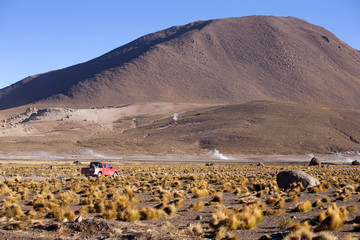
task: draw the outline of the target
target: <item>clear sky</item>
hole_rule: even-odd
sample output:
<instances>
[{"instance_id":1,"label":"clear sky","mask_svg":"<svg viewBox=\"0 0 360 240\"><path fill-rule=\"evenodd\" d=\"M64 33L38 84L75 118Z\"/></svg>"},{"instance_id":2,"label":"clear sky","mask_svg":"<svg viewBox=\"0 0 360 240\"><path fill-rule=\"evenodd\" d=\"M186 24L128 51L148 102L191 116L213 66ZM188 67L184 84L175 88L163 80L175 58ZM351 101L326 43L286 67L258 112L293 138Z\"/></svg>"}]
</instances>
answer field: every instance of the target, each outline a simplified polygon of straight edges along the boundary
<instances>
[{"instance_id":1,"label":"clear sky","mask_svg":"<svg viewBox=\"0 0 360 240\"><path fill-rule=\"evenodd\" d=\"M110 0L0 0L0 89L18 81L28 76L62 68L89 60L127 43L146 34L161 30L176 25L181 25L199 20L256 15L294 16L323 27L327 29L352 47L360 50L360 0L225 0L221 1L205 0L181 0L177 1L165 0L138 0L134 1Z\"/></svg>"}]
</instances>

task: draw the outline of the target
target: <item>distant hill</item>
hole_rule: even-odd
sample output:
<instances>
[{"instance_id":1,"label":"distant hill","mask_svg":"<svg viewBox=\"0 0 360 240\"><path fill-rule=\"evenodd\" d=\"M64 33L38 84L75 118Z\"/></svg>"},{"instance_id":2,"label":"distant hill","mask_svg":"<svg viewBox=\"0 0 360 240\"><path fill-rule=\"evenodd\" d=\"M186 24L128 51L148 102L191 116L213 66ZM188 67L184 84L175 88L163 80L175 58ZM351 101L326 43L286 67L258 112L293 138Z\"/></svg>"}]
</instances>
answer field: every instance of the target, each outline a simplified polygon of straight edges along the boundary
<instances>
[{"instance_id":1,"label":"distant hill","mask_svg":"<svg viewBox=\"0 0 360 240\"><path fill-rule=\"evenodd\" d=\"M249 16L250 17L232 18L196 22L181 26L177 26L142 37L90 61L59 70L29 77L10 86L0 90L0 110L33 103L56 106L68 106L77 108L148 102L188 102L211 103L238 103L256 100L287 101L311 105L360 109L360 52L352 48L325 29L302 20L291 17Z\"/></svg>"},{"instance_id":2,"label":"distant hill","mask_svg":"<svg viewBox=\"0 0 360 240\"><path fill-rule=\"evenodd\" d=\"M223 152L233 154L293 154L316 153L328 153L348 151L360 151L360 122L356 119L360 119L360 111L332 109L316 107L310 107L298 104L263 101L254 101L249 103L213 107L185 113L176 122L171 119L162 119L149 124L128 130L118 137L118 146L114 146L112 136L96 138L83 142L84 146L96 147L98 141L108 146L125 152L126 148L121 148L122 142L132 146L136 149L149 149L153 152L169 151L169 149L179 149L191 153L195 152L199 149L217 149Z\"/></svg>"}]
</instances>

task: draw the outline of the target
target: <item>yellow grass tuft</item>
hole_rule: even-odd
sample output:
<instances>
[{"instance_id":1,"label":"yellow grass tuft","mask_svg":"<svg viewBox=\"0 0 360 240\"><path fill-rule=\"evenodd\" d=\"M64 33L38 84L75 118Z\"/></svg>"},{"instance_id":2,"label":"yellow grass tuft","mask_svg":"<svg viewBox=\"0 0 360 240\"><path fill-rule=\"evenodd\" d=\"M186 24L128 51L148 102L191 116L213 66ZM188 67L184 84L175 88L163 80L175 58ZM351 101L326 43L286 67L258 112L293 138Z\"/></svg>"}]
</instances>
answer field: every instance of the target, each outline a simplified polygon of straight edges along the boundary
<instances>
[{"instance_id":1,"label":"yellow grass tuft","mask_svg":"<svg viewBox=\"0 0 360 240\"><path fill-rule=\"evenodd\" d=\"M201 201L198 202L190 205L189 209L195 211L199 211L203 210L204 206L204 203Z\"/></svg>"},{"instance_id":2,"label":"yellow grass tuft","mask_svg":"<svg viewBox=\"0 0 360 240\"><path fill-rule=\"evenodd\" d=\"M311 210L311 202L307 200L306 201L299 203L294 209L294 211L301 212L306 212L310 210Z\"/></svg>"}]
</instances>

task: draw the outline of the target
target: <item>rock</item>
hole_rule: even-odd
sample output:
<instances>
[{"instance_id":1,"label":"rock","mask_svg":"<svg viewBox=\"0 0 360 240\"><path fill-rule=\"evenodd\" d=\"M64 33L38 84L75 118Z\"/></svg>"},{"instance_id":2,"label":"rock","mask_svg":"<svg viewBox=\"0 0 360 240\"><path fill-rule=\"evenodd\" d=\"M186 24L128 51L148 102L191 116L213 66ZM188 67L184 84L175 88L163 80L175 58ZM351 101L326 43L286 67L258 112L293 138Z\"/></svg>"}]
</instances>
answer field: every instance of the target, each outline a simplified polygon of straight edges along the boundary
<instances>
[{"instance_id":1,"label":"rock","mask_svg":"<svg viewBox=\"0 0 360 240\"><path fill-rule=\"evenodd\" d=\"M310 166L317 166L321 165L321 161L315 157L313 157L310 162L309 165Z\"/></svg>"},{"instance_id":2,"label":"rock","mask_svg":"<svg viewBox=\"0 0 360 240\"><path fill-rule=\"evenodd\" d=\"M352 165L360 165L359 161L355 160L353 162L352 160Z\"/></svg>"},{"instance_id":3,"label":"rock","mask_svg":"<svg viewBox=\"0 0 360 240\"><path fill-rule=\"evenodd\" d=\"M79 222L78 223L82 222L83 218L80 216L78 216L75 220L75 222Z\"/></svg>"},{"instance_id":4,"label":"rock","mask_svg":"<svg viewBox=\"0 0 360 240\"><path fill-rule=\"evenodd\" d=\"M255 166L265 166L265 164L260 162Z\"/></svg>"},{"instance_id":5,"label":"rock","mask_svg":"<svg viewBox=\"0 0 360 240\"><path fill-rule=\"evenodd\" d=\"M214 163L206 163L206 166L214 166Z\"/></svg>"},{"instance_id":6,"label":"rock","mask_svg":"<svg viewBox=\"0 0 360 240\"><path fill-rule=\"evenodd\" d=\"M73 162L73 165L80 165L81 164L80 161L77 160Z\"/></svg>"},{"instance_id":7,"label":"rock","mask_svg":"<svg viewBox=\"0 0 360 240\"><path fill-rule=\"evenodd\" d=\"M360 216L356 216L354 220L352 221L355 223L360 223Z\"/></svg>"},{"instance_id":8,"label":"rock","mask_svg":"<svg viewBox=\"0 0 360 240\"><path fill-rule=\"evenodd\" d=\"M277 183L280 188L289 188L292 183L296 183L299 182L305 187L315 186L320 184L319 180L309 175L302 171L298 170L293 170L291 171L283 171L278 173L277 176Z\"/></svg>"},{"instance_id":9,"label":"rock","mask_svg":"<svg viewBox=\"0 0 360 240\"><path fill-rule=\"evenodd\" d=\"M203 219L202 215L197 215L199 216L196 216L195 220L202 220Z\"/></svg>"}]
</instances>

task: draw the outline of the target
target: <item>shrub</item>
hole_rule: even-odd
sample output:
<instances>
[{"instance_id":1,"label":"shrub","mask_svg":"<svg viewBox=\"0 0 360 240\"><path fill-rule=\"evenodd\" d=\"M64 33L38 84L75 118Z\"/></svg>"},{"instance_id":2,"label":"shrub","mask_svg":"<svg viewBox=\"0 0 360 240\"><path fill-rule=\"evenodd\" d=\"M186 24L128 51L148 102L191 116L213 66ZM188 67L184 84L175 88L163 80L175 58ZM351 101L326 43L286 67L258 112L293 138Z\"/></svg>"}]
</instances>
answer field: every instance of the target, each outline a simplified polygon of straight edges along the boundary
<instances>
[{"instance_id":1,"label":"shrub","mask_svg":"<svg viewBox=\"0 0 360 240\"><path fill-rule=\"evenodd\" d=\"M347 206L346 209L348 212L357 212L358 210L358 206L356 205L349 205L351 206Z\"/></svg>"},{"instance_id":2,"label":"shrub","mask_svg":"<svg viewBox=\"0 0 360 240\"><path fill-rule=\"evenodd\" d=\"M177 212L177 210L175 206L175 205L172 204L167 206L162 210L166 211L164 212L170 216L175 216Z\"/></svg>"},{"instance_id":3,"label":"shrub","mask_svg":"<svg viewBox=\"0 0 360 240\"><path fill-rule=\"evenodd\" d=\"M253 228L262 221L263 215L262 210L258 208L255 204L254 206L246 206L239 211L240 212L235 212L230 209L220 208L215 211L210 222L211 226L217 229L223 226L231 230L242 229L251 229Z\"/></svg>"},{"instance_id":4,"label":"shrub","mask_svg":"<svg viewBox=\"0 0 360 240\"><path fill-rule=\"evenodd\" d=\"M160 218L166 217L167 215L164 211L164 210L152 208L153 207L145 207L140 210L140 219L143 220L148 220Z\"/></svg>"},{"instance_id":5,"label":"shrub","mask_svg":"<svg viewBox=\"0 0 360 240\"><path fill-rule=\"evenodd\" d=\"M285 211L285 209L265 209L263 212L263 213L265 216L274 215L280 215L284 213Z\"/></svg>"},{"instance_id":6,"label":"shrub","mask_svg":"<svg viewBox=\"0 0 360 240\"><path fill-rule=\"evenodd\" d=\"M211 205L215 205L223 203L223 196L221 194L217 193L218 194L215 194L213 198L208 204Z\"/></svg>"},{"instance_id":7,"label":"shrub","mask_svg":"<svg viewBox=\"0 0 360 240\"><path fill-rule=\"evenodd\" d=\"M190 224L185 230L186 234L191 236L194 237L200 237L204 232L204 231L200 223L195 223L197 224Z\"/></svg>"},{"instance_id":8,"label":"shrub","mask_svg":"<svg viewBox=\"0 0 360 240\"><path fill-rule=\"evenodd\" d=\"M311 202L307 200L305 201L300 203L295 207L294 211L301 212L306 212L310 210L311 208Z\"/></svg>"},{"instance_id":9,"label":"shrub","mask_svg":"<svg viewBox=\"0 0 360 240\"><path fill-rule=\"evenodd\" d=\"M314 207L318 207L322 205L324 203L320 200L322 199L319 199L315 200L315 202L311 205Z\"/></svg>"},{"instance_id":10,"label":"shrub","mask_svg":"<svg viewBox=\"0 0 360 240\"><path fill-rule=\"evenodd\" d=\"M295 225L295 223L294 219L290 218L282 217L280 221L278 223L278 228L281 230L283 230L291 227Z\"/></svg>"},{"instance_id":11,"label":"shrub","mask_svg":"<svg viewBox=\"0 0 360 240\"><path fill-rule=\"evenodd\" d=\"M345 220L347 216L347 212L345 208L340 208L340 209L335 205L337 204L334 204L328 208L325 212L320 213L317 219L320 223L321 224L314 229L317 231L323 231L327 230L330 231L339 230L342 228L344 221Z\"/></svg>"},{"instance_id":12,"label":"shrub","mask_svg":"<svg viewBox=\"0 0 360 240\"><path fill-rule=\"evenodd\" d=\"M194 197L197 198L201 198L209 196L209 192L208 189L199 189L195 187L196 188L193 188L192 192L194 193Z\"/></svg>"},{"instance_id":13,"label":"shrub","mask_svg":"<svg viewBox=\"0 0 360 240\"><path fill-rule=\"evenodd\" d=\"M129 208L127 208L117 214L117 219L122 221L131 222L139 220L141 216L139 211L135 209Z\"/></svg>"},{"instance_id":14,"label":"shrub","mask_svg":"<svg viewBox=\"0 0 360 240\"><path fill-rule=\"evenodd\" d=\"M198 202L190 205L189 209L192 210L197 211L201 211L203 209L204 205L205 204L201 201Z\"/></svg>"}]
</instances>

